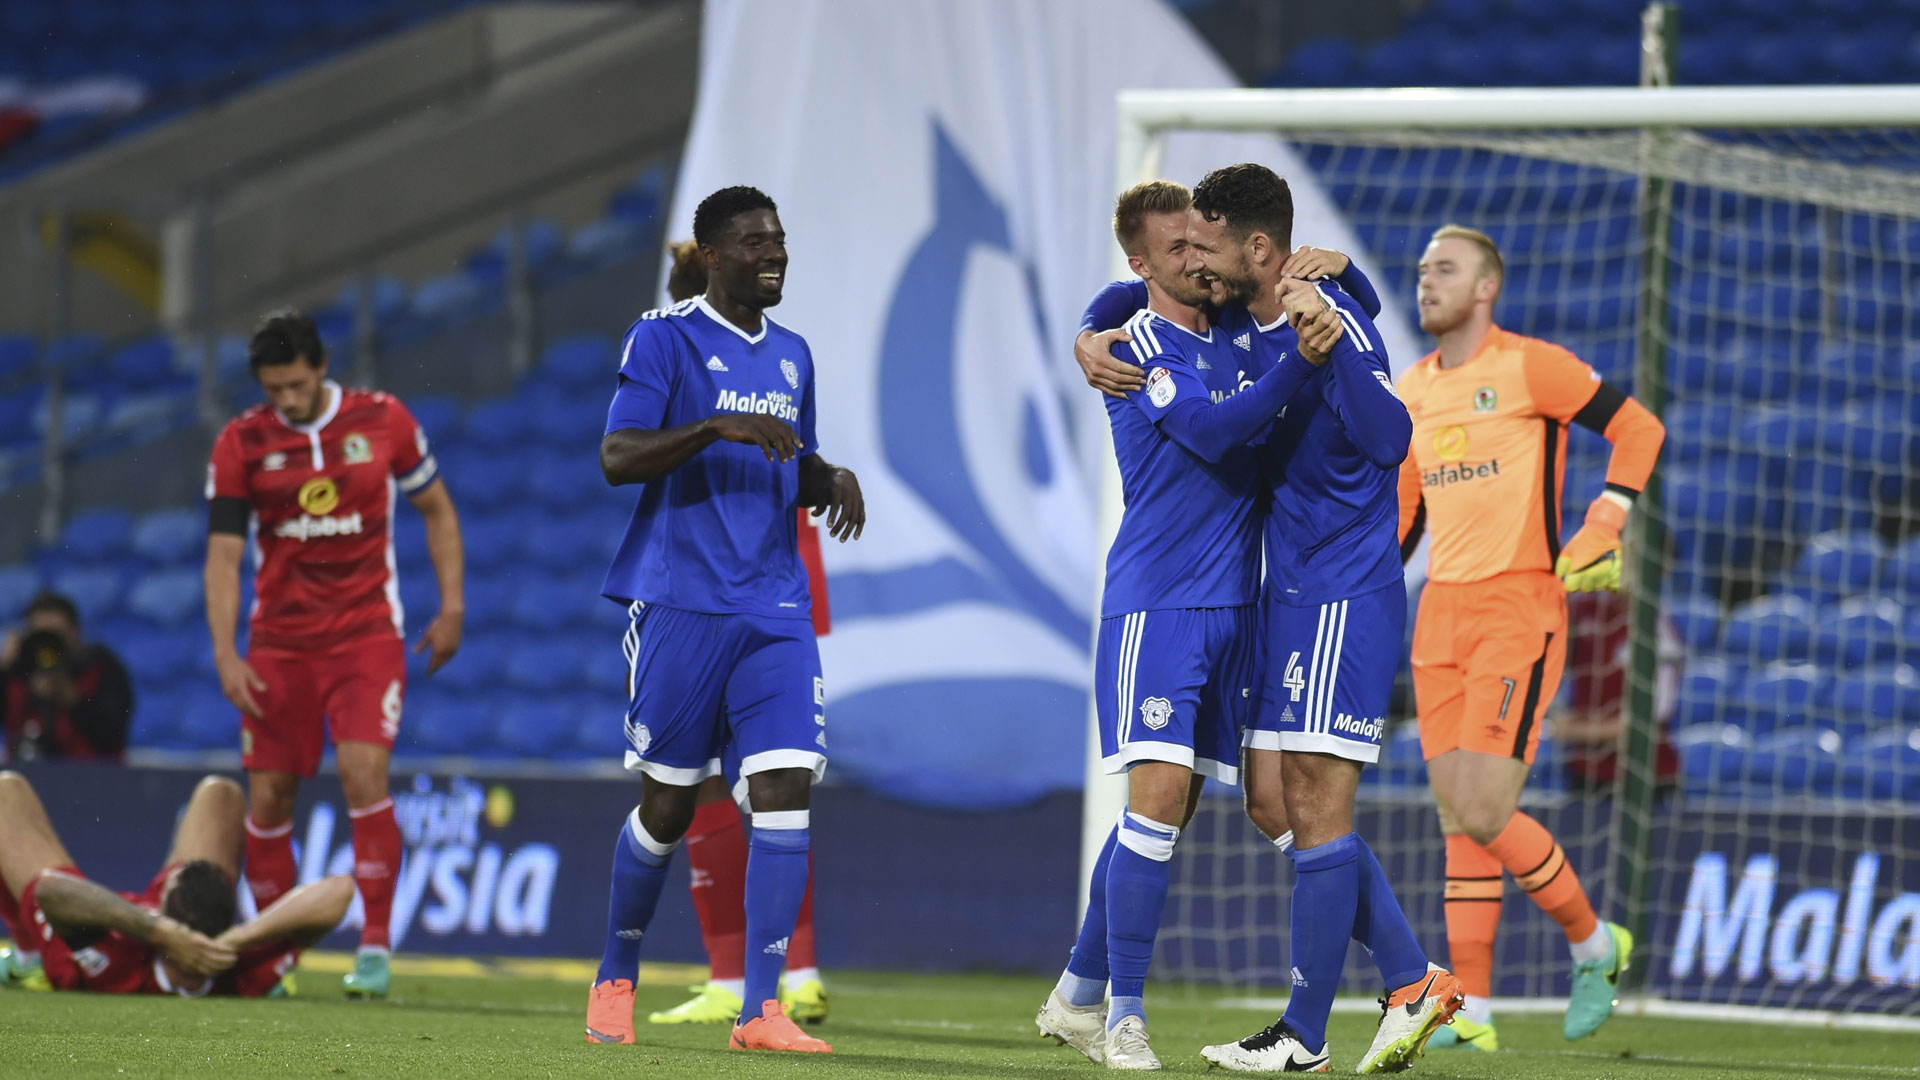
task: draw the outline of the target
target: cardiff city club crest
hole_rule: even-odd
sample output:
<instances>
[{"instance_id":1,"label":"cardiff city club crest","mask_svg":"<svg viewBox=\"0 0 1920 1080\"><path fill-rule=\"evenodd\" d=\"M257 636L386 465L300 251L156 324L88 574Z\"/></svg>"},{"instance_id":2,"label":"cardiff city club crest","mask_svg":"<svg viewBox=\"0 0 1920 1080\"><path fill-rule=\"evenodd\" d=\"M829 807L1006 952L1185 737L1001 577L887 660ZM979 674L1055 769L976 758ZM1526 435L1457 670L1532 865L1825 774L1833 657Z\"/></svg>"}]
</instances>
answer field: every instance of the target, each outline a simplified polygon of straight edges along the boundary
<instances>
[{"instance_id":1,"label":"cardiff city club crest","mask_svg":"<svg viewBox=\"0 0 1920 1080\"><path fill-rule=\"evenodd\" d=\"M780 360L780 368L786 380L792 388L798 389L799 383L799 373L796 365L789 359Z\"/></svg>"},{"instance_id":2,"label":"cardiff city club crest","mask_svg":"<svg viewBox=\"0 0 1920 1080\"><path fill-rule=\"evenodd\" d=\"M1140 708L1143 722L1147 728L1155 731L1165 728L1171 719L1173 710L1169 700L1159 697L1151 697L1142 702Z\"/></svg>"}]
</instances>

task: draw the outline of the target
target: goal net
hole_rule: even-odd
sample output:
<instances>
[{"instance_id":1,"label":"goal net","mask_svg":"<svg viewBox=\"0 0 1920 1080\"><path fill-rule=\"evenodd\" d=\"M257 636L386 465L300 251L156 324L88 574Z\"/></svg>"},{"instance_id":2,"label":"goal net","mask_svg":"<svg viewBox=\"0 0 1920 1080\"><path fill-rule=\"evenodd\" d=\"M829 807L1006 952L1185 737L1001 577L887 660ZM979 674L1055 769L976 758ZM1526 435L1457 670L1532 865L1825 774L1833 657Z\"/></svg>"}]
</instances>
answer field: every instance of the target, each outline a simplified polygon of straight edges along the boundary
<instances>
[{"instance_id":1,"label":"goal net","mask_svg":"<svg viewBox=\"0 0 1920 1080\"><path fill-rule=\"evenodd\" d=\"M1433 229L1452 222L1487 230L1502 248L1508 273L1495 318L1502 327L1564 345L1664 417L1669 435L1655 483L1636 510L1622 595L1573 598L1567 671L1522 804L1560 838L1599 911L1636 929L1641 986L1651 999L1920 1014L1920 762L1920 312L1920 89L1864 88L1141 93L1122 95L1121 180L1136 180L1160 134L1177 129L1272 130L1294 147L1347 220L1391 293L1412 296L1415 263ZM1291 867L1250 825L1232 791L1208 798L1183 841L1155 964L1158 978L1285 994ZM1424 944L1444 961L1443 845L1425 776L1404 669L1380 764L1364 774L1358 827L1381 857ZM1509 886L1495 958L1496 997L1564 997L1570 960L1558 926ZM1575 427L1568 448L1560 519L1569 537L1603 484L1609 444ZM1354 948L1346 988L1378 989L1370 960ZM1089 814L1089 837L1109 827Z\"/></svg>"}]
</instances>

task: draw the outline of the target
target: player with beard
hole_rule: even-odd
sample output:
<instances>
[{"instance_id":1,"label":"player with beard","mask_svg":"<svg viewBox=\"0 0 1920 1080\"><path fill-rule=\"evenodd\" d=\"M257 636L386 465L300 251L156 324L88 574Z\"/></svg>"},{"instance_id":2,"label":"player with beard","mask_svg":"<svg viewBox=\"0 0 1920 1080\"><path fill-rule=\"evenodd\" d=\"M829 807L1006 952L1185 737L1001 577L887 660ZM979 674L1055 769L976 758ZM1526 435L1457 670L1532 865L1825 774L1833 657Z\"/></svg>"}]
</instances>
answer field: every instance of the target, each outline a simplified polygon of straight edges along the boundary
<instances>
[{"instance_id":1,"label":"player with beard","mask_svg":"<svg viewBox=\"0 0 1920 1080\"><path fill-rule=\"evenodd\" d=\"M700 783L721 772L723 754L737 759L754 823L746 872L745 1004L728 1041L731 1048L830 1053L831 1046L800 1031L778 1001L778 984L809 875L810 790L825 769L824 691L806 576L796 545L797 506L824 508L830 535L844 542L861 534L866 514L857 478L820 457L816 441L813 357L805 340L764 314L781 300L788 263L786 235L773 200L751 187L729 187L707 196L695 211L693 232L709 274L704 296L642 316L628 332L601 449L601 466L609 484L641 486L634 515L601 591L630 610L631 626L623 643L628 669L627 768L642 774L641 799L617 835L605 950L589 999L585 1037L591 1042L631 1043L639 945L657 906L673 851L692 823Z\"/></svg>"},{"instance_id":2,"label":"player with beard","mask_svg":"<svg viewBox=\"0 0 1920 1080\"><path fill-rule=\"evenodd\" d=\"M1202 1051L1212 1063L1240 1071L1311 1071L1328 1065L1325 1029L1347 949L1345 935L1326 934L1326 927L1344 926L1369 949L1387 987L1383 1017L1360 1072L1403 1068L1459 1005L1457 979L1427 960L1370 848L1353 829L1354 799L1362 766L1376 760L1404 628L1405 596L1396 532L1395 472L1403 458L1410 420L1393 393L1384 349L1366 310L1335 284L1287 277L1289 263L1299 272L1342 269L1328 252L1289 255L1293 203L1285 182L1261 165L1239 164L1211 172L1195 190L1191 248L1200 271L1216 280L1221 323L1256 365L1285 364L1301 351L1300 328L1307 313L1334 311L1343 330L1331 347L1332 358L1290 401L1259 446L1259 463L1272 502L1265 520L1266 580L1261 599L1262 657L1259 695L1244 740L1248 816L1293 859L1297 874L1292 906L1293 993L1283 1018L1251 1037ZM1089 312L1093 329L1102 329L1108 316Z\"/></svg>"}]
</instances>

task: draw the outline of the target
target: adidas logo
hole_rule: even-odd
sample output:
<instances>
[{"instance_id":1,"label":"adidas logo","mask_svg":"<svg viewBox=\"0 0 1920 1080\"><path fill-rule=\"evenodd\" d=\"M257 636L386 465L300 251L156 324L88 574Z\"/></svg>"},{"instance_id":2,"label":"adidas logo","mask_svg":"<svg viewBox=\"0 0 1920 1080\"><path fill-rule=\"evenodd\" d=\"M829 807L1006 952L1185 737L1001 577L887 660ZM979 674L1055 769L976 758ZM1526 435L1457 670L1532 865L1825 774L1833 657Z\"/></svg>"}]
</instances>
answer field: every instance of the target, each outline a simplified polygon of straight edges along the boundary
<instances>
[{"instance_id":1,"label":"adidas logo","mask_svg":"<svg viewBox=\"0 0 1920 1080\"><path fill-rule=\"evenodd\" d=\"M763 954L786 956L788 951L789 938L784 937L769 945L763 949Z\"/></svg>"},{"instance_id":2,"label":"adidas logo","mask_svg":"<svg viewBox=\"0 0 1920 1080\"><path fill-rule=\"evenodd\" d=\"M1295 721L1296 717L1289 704L1283 707L1282 720L1290 723Z\"/></svg>"},{"instance_id":3,"label":"adidas logo","mask_svg":"<svg viewBox=\"0 0 1920 1080\"><path fill-rule=\"evenodd\" d=\"M628 929L615 932L617 937L624 940L638 940L642 938L645 931L640 929Z\"/></svg>"},{"instance_id":4,"label":"adidas logo","mask_svg":"<svg viewBox=\"0 0 1920 1080\"><path fill-rule=\"evenodd\" d=\"M1212 366L1205 358L1196 358L1195 365L1196 369L1211 370Z\"/></svg>"},{"instance_id":5,"label":"adidas logo","mask_svg":"<svg viewBox=\"0 0 1920 1080\"><path fill-rule=\"evenodd\" d=\"M1291 977L1292 985L1299 987L1309 987L1308 982L1298 967L1295 966L1291 968Z\"/></svg>"},{"instance_id":6,"label":"adidas logo","mask_svg":"<svg viewBox=\"0 0 1920 1080\"><path fill-rule=\"evenodd\" d=\"M1233 344L1247 351L1251 351L1251 332L1249 331L1238 336L1233 339Z\"/></svg>"},{"instance_id":7,"label":"adidas logo","mask_svg":"<svg viewBox=\"0 0 1920 1080\"><path fill-rule=\"evenodd\" d=\"M718 372L725 372L729 371L728 367L716 356L711 356L706 365L708 370Z\"/></svg>"}]
</instances>

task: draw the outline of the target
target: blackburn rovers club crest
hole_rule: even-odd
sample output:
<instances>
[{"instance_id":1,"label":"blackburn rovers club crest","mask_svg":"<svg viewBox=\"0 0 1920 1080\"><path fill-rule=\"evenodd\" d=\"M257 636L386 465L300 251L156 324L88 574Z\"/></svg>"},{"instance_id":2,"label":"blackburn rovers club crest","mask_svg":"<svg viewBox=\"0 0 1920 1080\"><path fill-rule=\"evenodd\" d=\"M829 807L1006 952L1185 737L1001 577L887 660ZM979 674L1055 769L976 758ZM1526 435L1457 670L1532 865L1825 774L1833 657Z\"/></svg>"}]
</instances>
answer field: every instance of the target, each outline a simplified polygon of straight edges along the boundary
<instances>
[{"instance_id":1,"label":"blackburn rovers club crest","mask_svg":"<svg viewBox=\"0 0 1920 1080\"><path fill-rule=\"evenodd\" d=\"M363 434L355 432L347 435L342 444L343 459L346 464L363 464L372 462L372 453L369 441Z\"/></svg>"},{"instance_id":2,"label":"blackburn rovers club crest","mask_svg":"<svg viewBox=\"0 0 1920 1080\"><path fill-rule=\"evenodd\" d=\"M1172 716L1173 710L1171 704L1166 698L1152 697L1142 701L1140 708L1143 722L1147 728L1157 731L1166 727Z\"/></svg>"},{"instance_id":3,"label":"blackburn rovers club crest","mask_svg":"<svg viewBox=\"0 0 1920 1080\"><path fill-rule=\"evenodd\" d=\"M1497 407L1497 396L1495 390L1489 386L1483 386L1476 390L1473 400L1473 410L1477 413L1490 413L1495 411Z\"/></svg>"},{"instance_id":4,"label":"blackburn rovers club crest","mask_svg":"<svg viewBox=\"0 0 1920 1080\"><path fill-rule=\"evenodd\" d=\"M799 373L796 365L789 359L780 360L780 369L791 388L797 389L799 384Z\"/></svg>"}]
</instances>

